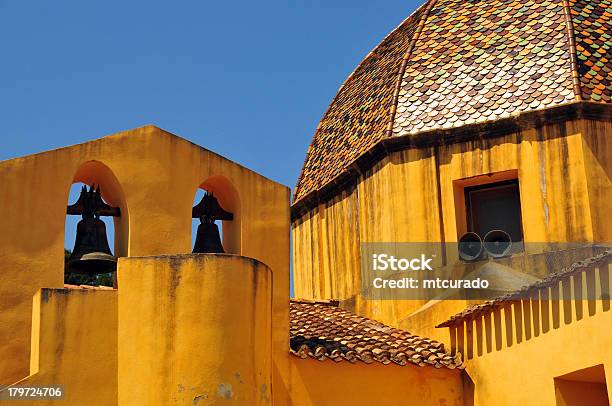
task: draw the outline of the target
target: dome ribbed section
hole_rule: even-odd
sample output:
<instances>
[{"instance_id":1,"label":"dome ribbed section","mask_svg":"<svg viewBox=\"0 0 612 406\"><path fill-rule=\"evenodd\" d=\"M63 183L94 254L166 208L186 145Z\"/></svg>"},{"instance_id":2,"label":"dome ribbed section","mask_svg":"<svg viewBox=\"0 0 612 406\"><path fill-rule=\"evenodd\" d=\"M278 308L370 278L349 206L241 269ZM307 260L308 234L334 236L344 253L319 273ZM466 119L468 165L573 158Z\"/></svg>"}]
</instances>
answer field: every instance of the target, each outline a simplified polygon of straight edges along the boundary
<instances>
[{"instance_id":1,"label":"dome ribbed section","mask_svg":"<svg viewBox=\"0 0 612 406\"><path fill-rule=\"evenodd\" d=\"M581 0L579 1L570 1L571 7L571 15L575 37L578 69L578 74L580 81L582 99L590 101L610 103L612 98L612 1L606 0L601 1Z\"/></svg>"},{"instance_id":2,"label":"dome ribbed section","mask_svg":"<svg viewBox=\"0 0 612 406\"><path fill-rule=\"evenodd\" d=\"M552 105L573 102L575 98L570 61L570 50L562 1L523 2L498 0L492 1L439 0L432 10L403 76L393 135L403 135L428 130L453 127L506 117L512 113L545 108Z\"/></svg>"},{"instance_id":3,"label":"dome ribbed section","mask_svg":"<svg viewBox=\"0 0 612 406\"><path fill-rule=\"evenodd\" d=\"M330 184L356 160L384 138L399 136L412 136L420 133L503 119L517 114L569 104L578 101L610 103L612 96L611 52L612 44L610 18L612 14L612 0L554 0L532 1L497 0L430 0L389 35L365 59L339 90L316 130L294 193L294 203Z\"/></svg>"},{"instance_id":4,"label":"dome ribbed section","mask_svg":"<svg viewBox=\"0 0 612 406\"><path fill-rule=\"evenodd\" d=\"M403 56L407 52L424 10L423 6L390 34L373 50L347 79L338 92L318 126L312 142L308 150L304 165L295 193L295 200L314 190L318 189L341 173L345 164L352 161L382 138L391 118L391 108Z\"/></svg>"}]
</instances>

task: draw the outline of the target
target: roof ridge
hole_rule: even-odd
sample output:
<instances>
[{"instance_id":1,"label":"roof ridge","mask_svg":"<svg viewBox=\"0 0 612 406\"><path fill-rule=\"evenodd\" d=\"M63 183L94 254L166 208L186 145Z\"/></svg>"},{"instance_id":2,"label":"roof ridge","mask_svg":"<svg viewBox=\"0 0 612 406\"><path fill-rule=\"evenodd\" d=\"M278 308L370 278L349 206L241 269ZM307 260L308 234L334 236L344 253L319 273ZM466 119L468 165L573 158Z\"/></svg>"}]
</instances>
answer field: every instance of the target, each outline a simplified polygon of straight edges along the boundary
<instances>
[{"instance_id":1,"label":"roof ridge","mask_svg":"<svg viewBox=\"0 0 612 406\"><path fill-rule=\"evenodd\" d=\"M117 290L114 288L109 286L101 285L91 285L79 284L81 285L68 284L64 283L63 288L63 289L84 290Z\"/></svg>"},{"instance_id":2,"label":"roof ridge","mask_svg":"<svg viewBox=\"0 0 612 406\"><path fill-rule=\"evenodd\" d=\"M390 118L385 131L385 137L388 138L392 136L397 108L403 77L410 58L422 31L430 15L431 10L436 4L437 0L429 0L421 7L425 7L423 15L420 20L416 31L413 35L410 43L403 57L392 99L390 109Z\"/></svg>"},{"instance_id":3,"label":"roof ridge","mask_svg":"<svg viewBox=\"0 0 612 406\"><path fill-rule=\"evenodd\" d=\"M291 298L290 301L291 303L302 304L310 304L323 305L333 307L339 307L339 300L337 299L315 299L295 298Z\"/></svg>"},{"instance_id":4,"label":"roof ridge","mask_svg":"<svg viewBox=\"0 0 612 406\"><path fill-rule=\"evenodd\" d=\"M568 0L562 0L563 11L566 29L566 34L568 38L568 42L570 58L570 72L572 77L573 89L576 101L582 101L582 92L581 88L577 62L576 40L574 30L573 20L571 16L571 8Z\"/></svg>"},{"instance_id":5,"label":"roof ridge","mask_svg":"<svg viewBox=\"0 0 612 406\"><path fill-rule=\"evenodd\" d=\"M319 122L317 126L317 130L318 130L329 109L337 98L340 92L347 83L354 75L361 66L365 64L368 59L375 54L377 49L391 36L401 27L407 22L421 11L421 9L424 9L430 1L434 2L437 0L429 0L422 5L418 7L407 17L403 20L392 30L388 34L384 36L382 40L377 43L371 51L366 54L366 55L346 78L341 85L335 95L328 107L325 113ZM416 33L412 36L416 35Z\"/></svg>"}]
</instances>

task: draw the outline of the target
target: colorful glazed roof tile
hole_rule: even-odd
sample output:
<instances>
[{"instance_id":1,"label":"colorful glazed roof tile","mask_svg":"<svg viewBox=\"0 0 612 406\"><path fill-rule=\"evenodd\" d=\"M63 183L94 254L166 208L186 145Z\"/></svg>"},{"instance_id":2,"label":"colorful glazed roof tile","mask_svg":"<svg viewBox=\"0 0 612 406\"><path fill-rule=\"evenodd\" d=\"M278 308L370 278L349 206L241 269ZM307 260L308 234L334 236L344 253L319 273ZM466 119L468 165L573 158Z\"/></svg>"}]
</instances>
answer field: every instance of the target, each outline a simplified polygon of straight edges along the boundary
<instances>
[{"instance_id":1,"label":"colorful glazed roof tile","mask_svg":"<svg viewBox=\"0 0 612 406\"><path fill-rule=\"evenodd\" d=\"M400 62L408 49L424 10L421 8L406 20L390 34L369 54L346 80L332 102L318 126L312 142L309 148L295 194L296 200L311 191L319 188L342 172L344 165L357 157L360 151L366 151L382 138L390 121L393 96L400 69Z\"/></svg>"},{"instance_id":2,"label":"colorful glazed roof tile","mask_svg":"<svg viewBox=\"0 0 612 406\"><path fill-rule=\"evenodd\" d=\"M527 285L517 291L509 293L492 300L487 301L481 304L471 306L440 324L436 328L449 327L462 323L467 320L471 320L481 315L488 313L509 303L531 297L531 293L557 285L561 281L575 274L589 270L602 265L608 266L612 261L612 250L608 249L592 257L576 262L569 266L557 272L551 274L545 278L532 284Z\"/></svg>"},{"instance_id":3,"label":"colorful glazed roof tile","mask_svg":"<svg viewBox=\"0 0 612 406\"><path fill-rule=\"evenodd\" d=\"M430 130L445 129L504 118L523 112L544 109L581 100L593 102L610 103L612 95L611 52L611 0L543 0L539 1L497 0L430 0L379 44L363 61L341 87L317 128L294 193L294 203L330 183L357 159L385 137L408 136Z\"/></svg>"},{"instance_id":4,"label":"colorful glazed roof tile","mask_svg":"<svg viewBox=\"0 0 612 406\"><path fill-rule=\"evenodd\" d=\"M509 116L513 112L544 108L556 104L575 101L570 63L570 50L562 1L475 1L439 0L432 9L403 75L393 135L403 135L438 128L446 128Z\"/></svg>"},{"instance_id":5,"label":"colorful glazed roof tile","mask_svg":"<svg viewBox=\"0 0 612 406\"><path fill-rule=\"evenodd\" d=\"M612 99L612 1L608 0L595 1L587 0L569 1L571 8L571 14L576 44L577 65L581 88L581 96L583 100L610 103Z\"/></svg>"},{"instance_id":6,"label":"colorful glazed roof tile","mask_svg":"<svg viewBox=\"0 0 612 406\"><path fill-rule=\"evenodd\" d=\"M293 355L303 358L310 357L322 361L329 358L335 361L346 360L350 362L362 361L366 363L379 362L385 364L394 363L400 365L414 364L420 366L446 367L450 369L464 368L460 355L453 356L446 352L442 343L417 336L385 325L376 321L362 317L342 309L333 301L322 302L299 300L291 300L290 305L290 350Z\"/></svg>"}]
</instances>

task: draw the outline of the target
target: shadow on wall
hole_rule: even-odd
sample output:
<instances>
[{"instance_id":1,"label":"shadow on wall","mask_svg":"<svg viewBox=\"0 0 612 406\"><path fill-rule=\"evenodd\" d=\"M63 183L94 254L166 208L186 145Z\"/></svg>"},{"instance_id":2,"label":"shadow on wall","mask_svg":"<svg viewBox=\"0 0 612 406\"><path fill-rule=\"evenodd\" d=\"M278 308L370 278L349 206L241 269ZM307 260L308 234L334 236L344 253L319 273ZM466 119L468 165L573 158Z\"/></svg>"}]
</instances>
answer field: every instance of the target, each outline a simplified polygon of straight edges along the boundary
<instances>
[{"instance_id":1,"label":"shadow on wall","mask_svg":"<svg viewBox=\"0 0 612 406\"><path fill-rule=\"evenodd\" d=\"M611 306L610 299L610 268L612 264L609 259L600 265L574 274L554 283L551 287L536 289L532 292L529 299L502 302L483 313L458 325L449 328L452 353L460 352L468 359L517 345L560 328L563 325L568 325L593 316L598 312L608 312Z\"/></svg>"}]
</instances>

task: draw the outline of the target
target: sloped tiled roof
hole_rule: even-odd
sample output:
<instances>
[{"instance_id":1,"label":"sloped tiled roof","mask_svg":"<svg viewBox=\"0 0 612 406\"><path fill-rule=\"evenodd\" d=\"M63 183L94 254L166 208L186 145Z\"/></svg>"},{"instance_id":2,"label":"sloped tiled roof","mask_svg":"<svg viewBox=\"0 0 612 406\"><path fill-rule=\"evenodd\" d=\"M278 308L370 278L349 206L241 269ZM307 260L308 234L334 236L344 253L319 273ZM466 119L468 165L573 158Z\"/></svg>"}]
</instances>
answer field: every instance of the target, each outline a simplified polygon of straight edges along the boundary
<instances>
[{"instance_id":1,"label":"sloped tiled roof","mask_svg":"<svg viewBox=\"0 0 612 406\"><path fill-rule=\"evenodd\" d=\"M581 261L576 262L569 266L557 272L552 273L547 277L532 284L527 285L518 290L480 304L471 306L436 326L437 328L450 327L463 322L467 320L471 320L481 315L492 311L514 301L529 298L531 292L551 287L557 284L561 281L577 273L585 271L604 264L609 264L612 260L612 250L609 249L599 254Z\"/></svg>"},{"instance_id":2,"label":"sloped tiled roof","mask_svg":"<svg viewBox=\"0 0 612 406\"><path fill-rule=\"evenodd\" d=\"M298 300L291 300L290 305L290 350L293 355L303 358L310 357L322 361L329 358L335 361L363 362L367 363L378 362L385 364L394 363L400 365L412 364L422 366L445 367L451 369L463 367L460 355L453 356L446 352L442 343L415 335L354 314L339 307L337 301L321 302Z\"/></svg>"},{"instance_id":3,"label":"sloped tiled roof","mask_svg":"<svg viewBox=\"0 0 612 406\"><path fill-rule=\"evenodd\" d=\"M80 285L64 284L64 289L83 290L116 290L112 287L99 285L100 286L84 285Z\"/></svg>"},{"instance_id":4,"label":"sloped tiled roof","mask_svg":"<svg viewBox=\"0 0 612 406\"><path fill-rule=\"evenodd\" d=\"M529 0L430 0L406 20L369 54L342 86L316 130L294 193L294 203L330 184L379 141L395 136L411 136L419 133L506 118L513 114L544 109L580 101L610 103L612 95L611 30L612 0Z\"/></svg>"}]
</instances>

